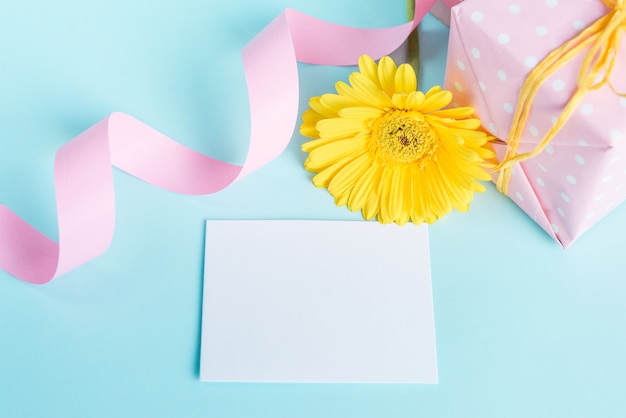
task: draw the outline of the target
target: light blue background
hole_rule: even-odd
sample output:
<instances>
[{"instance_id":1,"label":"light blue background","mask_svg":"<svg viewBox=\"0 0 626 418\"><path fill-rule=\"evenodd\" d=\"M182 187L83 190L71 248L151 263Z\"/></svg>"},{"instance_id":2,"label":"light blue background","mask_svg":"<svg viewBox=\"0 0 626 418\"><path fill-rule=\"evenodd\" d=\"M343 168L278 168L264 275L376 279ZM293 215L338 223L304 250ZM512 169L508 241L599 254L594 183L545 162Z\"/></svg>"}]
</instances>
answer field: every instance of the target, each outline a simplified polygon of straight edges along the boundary
<instances>
[{"instance_id":1,"label":"light blue background","mask_svg":"<svg viewBox=\"0 0 626 418\"><path fill-rule=\"evenodd\" d=\"M335 206L326 191L315 189L302 166L305 156L298 148L304 139L296 132L289 147L278 159L219 194L197 197L181 196L149 186L116 169L117 226L113 243L107 253L46 286L32 286L0 272L0 417L15 417L617 417L626 416L626 333L626 259L624 252L626 205L617 209L565 252L490 183L487 192L477 196L468 214L453 213L430 228L434 298L440 379L439 385L344 385L210 384L198 382L204 223L206 218L271 219L360 219L359 215ZM324 19L353 26L387 27L405 20L404 1L322 0L245 0L234 3L196 0L4 1L0 11L0 200L46 234L57 237L52 172L54 154L60 146L113 111L125 111L195 150L233 162L243 162L249 133L247 97L240 58L241 47L287 6ZM423 88L443 82L447 29L429 17L422 30ZM331 90L335 80L345 79L351 69L300 65L303 110L306 97Z\"/></svg>"}]
</instances>

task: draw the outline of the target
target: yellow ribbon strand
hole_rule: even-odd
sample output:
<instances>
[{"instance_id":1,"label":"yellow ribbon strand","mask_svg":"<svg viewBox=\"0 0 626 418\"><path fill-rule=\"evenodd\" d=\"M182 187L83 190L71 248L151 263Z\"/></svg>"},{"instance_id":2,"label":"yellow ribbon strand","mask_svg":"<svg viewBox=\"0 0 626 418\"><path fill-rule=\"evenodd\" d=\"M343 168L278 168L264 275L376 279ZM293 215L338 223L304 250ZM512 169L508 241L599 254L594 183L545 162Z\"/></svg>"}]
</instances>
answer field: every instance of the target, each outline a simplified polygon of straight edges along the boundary
<instances>
[{"instance_id":1,"label":"yellow ribbon strand","mask_svg":"<svg viewBox=\"0 0 626 418\"><path fill-rule=\"evenodd\" d=\"M614 67L622 35L626 28L626 0L601 0L609 10L605 15L599 18L576 36L551 52L528 75L521 89L509 134L505 158L495 167L494 171L500 171L496 183L497 187L502 193L507 194L512 173L512 169L515 164L533 157L541 153L574 113L587 93L608 85L615 94L626 97L626 93L618 93L610 82L610 77ZM533 100L545 81L553 74L588 47L588 49L579 72L576 89L556 121L532 151L518 154L521 139L531 111Z\"/></svg>"}]
</instances>

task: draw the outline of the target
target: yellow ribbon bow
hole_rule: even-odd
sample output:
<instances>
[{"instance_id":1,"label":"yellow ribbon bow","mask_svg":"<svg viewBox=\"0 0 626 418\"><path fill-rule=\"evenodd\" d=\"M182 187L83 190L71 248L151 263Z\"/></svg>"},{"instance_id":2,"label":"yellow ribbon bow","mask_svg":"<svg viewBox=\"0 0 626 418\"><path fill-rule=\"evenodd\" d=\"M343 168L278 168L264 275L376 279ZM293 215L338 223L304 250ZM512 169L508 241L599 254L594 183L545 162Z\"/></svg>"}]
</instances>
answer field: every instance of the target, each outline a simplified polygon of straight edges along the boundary
<instances>
[{"instance_id":1,"label":"yellow ribbon bow","mask_svg":"<svg viewBox=\"0 0 626 418\"><path fill-rule=\"evenodd\" d=\"M496 184L501 193L507 194L513 165L538 155L549 143L576 110L587 93L608 85L615 94L626 98L626 93L618 93L610 82L610 76L613 70L623 32L626 28L626 0L601 0L609 10L606 14L598 19L579 34L553 51L536 66L528 75L521 89L509 136L505 158L494 169L500 171ZM578 75L577 88L556 121L539 144L530 152L517 154L523 132L529 116L533 100L543 83L554 73L589 46Z\"/></svg>"}]
</instances>

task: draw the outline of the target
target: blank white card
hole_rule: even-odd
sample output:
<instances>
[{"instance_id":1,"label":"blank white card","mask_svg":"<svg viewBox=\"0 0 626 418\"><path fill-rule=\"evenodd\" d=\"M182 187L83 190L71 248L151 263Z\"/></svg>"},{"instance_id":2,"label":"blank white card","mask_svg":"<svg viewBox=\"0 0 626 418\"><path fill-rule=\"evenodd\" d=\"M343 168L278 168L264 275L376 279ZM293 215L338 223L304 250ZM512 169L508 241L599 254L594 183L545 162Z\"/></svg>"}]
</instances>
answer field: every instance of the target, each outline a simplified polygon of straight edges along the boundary
<instances>
[{"instance_id":1,"label":"blank white card","mask_svg":"<svg viewBox=\"0 0 626 418\"><path fill-rule=\"evenodd\" d=\"M347 221L206 221L205 265L200 378L204 381L220 382L403 383L437 383L437 366L427 227L383 225L373 222Z\"/></svg>"}]
</instances>

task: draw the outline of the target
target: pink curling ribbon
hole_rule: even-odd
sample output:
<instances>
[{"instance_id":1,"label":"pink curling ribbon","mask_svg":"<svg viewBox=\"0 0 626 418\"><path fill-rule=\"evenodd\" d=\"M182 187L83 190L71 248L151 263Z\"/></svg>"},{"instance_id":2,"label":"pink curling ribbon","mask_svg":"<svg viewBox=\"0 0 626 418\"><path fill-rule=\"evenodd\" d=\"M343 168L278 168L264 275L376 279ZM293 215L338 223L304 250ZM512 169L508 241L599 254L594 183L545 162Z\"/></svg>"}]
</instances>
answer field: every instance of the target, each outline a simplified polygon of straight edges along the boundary
<instances>
[{"instance_id":1,"label":"pink curling ribbon","mask_svg":"<svg viewBox=\"0 0 626 418\"><path fill-rule=\"evenodd\" d=\"M274 159L285 149L292 135L298 115L299 100L297 62L325 65L354 65L362 53L378 58L398 48L432 6L436 0L415 0L415 15L412 22L386 29L364 29L342 26L316 19L291 9L285 10L246 45L242 54L249 95L251 122L250 144L246 160L242 166L223 162L201 154L183 146L130 116L116 112L94 125L60 148L55 158L54 175L58 220L59 244L32 227L4 205L0 205L0 268L21 280L37 284L46 283L102 254L112 242L115 220L114 186L111 165L156 186L178 193L197 195L217 192Z\"/></svg>"}]
</instances>

